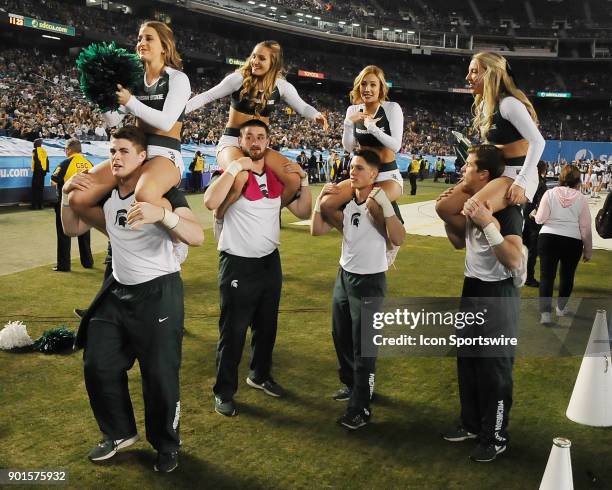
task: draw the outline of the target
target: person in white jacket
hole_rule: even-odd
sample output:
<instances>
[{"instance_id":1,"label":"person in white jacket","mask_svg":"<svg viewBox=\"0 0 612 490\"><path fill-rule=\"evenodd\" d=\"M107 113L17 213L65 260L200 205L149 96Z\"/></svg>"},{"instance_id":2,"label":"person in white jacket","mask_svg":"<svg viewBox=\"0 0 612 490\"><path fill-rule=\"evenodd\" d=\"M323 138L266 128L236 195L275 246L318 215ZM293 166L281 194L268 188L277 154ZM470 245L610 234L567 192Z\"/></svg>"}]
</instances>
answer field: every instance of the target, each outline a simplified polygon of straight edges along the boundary
<instances>
[{"instance_id":1,"label":"person in white jacket","mask_svg":"<svg viewBox=\"0 0 612 490\"><path fill-rule=\"evenodd\" d=\"M539 288L541 323L546 325L552 323L551 314L553 289L559 263L560 263L560 280L556 311L557 317L569 314L566 307L573 288L575 272L581 257L585 262L590 260L592 256L591 216L587 199L580 191L580 170L575 165L567 165L560 171L559 186L547 191L543 196L535 218L535 222L542 225L538 238L538 254L540 258L540 284Z\"/></svg>"}]
</instances>

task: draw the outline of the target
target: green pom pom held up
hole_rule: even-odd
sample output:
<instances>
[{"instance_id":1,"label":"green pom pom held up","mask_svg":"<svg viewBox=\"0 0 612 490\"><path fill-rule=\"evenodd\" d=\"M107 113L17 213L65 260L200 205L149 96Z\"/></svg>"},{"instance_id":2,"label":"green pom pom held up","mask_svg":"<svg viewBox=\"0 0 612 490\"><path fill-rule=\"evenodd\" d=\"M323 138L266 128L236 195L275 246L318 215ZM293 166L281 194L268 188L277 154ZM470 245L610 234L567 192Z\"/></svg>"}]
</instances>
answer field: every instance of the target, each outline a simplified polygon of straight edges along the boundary
<instances>
[{"instance_id":1,"label":"green pom pom held up","mask_svg":"<svg viewBox=\"0 0 612 490\"><path fill-rule=\"evenodd\" d=\"M143 64L136 54L119 47L114 42L108 43L94 43L82 50L75 62L80 75L80 87L85 97L90 101L98 106L99 110L103 112L115 110L119 107L116 94L118 83L133 93L143 83L144 71Z\"/></svg>"}]
</instances>

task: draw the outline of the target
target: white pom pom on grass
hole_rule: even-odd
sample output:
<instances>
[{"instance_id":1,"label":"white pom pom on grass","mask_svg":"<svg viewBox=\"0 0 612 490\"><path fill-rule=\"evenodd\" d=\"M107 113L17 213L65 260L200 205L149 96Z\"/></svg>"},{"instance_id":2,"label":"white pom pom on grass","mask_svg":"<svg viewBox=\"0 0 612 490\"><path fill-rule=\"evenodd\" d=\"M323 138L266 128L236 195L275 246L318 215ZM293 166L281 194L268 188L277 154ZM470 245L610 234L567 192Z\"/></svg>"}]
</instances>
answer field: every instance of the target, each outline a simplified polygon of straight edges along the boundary
<instances>
[{"instance_id":1,"label":"white pom pom on grass","mask_svg":"<svg viewBox=\"0 0 612 490\"><path fill-rule=\"evenodd\" d=\"M9 321L0 332L0 349L7 350L29 346L33 344L33 341L27 332L26 325L19 321Z\"/></svg>"}]
</instances>

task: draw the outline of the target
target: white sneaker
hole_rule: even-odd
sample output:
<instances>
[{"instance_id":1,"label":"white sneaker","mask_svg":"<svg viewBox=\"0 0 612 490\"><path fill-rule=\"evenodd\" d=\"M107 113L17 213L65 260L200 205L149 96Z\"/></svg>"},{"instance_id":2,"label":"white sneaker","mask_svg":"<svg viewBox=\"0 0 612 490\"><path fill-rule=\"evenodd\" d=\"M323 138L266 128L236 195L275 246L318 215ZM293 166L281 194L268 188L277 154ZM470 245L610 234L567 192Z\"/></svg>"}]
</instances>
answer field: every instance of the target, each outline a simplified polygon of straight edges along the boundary
<instances>
[{"instance_id":1,"label":"white sneaker","mask_svg":"<svg viewBox=\"0 0 612 490\"><path fill-rule=\"evenodd\" d=\"M567 306L563 309L559 309L559 307L557 305L555 308L556 314L558 317L562 317L571 316L572 313L568 310Z\"/></svg>"},{"instance_id":2,"label":"white sneaker","mask_svg":"<svg viewBox=\"0 0 612 490\"><path fill-rule=\"evenodd\" d=\"M527 277L527 270L528 250L526 246L522 244L522 255L520 267L516 269L511 271L511 274L513 279L513 283L515 287L519 288L523 287L526 281Z\"/></svg>"},{"instance_id":3,"label":"white sneaker","mask_svg":"<svg viewBox=\"0 0 612 490\"><path fill-rule=\"evenodd\" d=\"M542 312L541 314L540 323L545 325L547 324L551 324L552 322L551 313L549 312Z\"/></svg>"}]
</instances>

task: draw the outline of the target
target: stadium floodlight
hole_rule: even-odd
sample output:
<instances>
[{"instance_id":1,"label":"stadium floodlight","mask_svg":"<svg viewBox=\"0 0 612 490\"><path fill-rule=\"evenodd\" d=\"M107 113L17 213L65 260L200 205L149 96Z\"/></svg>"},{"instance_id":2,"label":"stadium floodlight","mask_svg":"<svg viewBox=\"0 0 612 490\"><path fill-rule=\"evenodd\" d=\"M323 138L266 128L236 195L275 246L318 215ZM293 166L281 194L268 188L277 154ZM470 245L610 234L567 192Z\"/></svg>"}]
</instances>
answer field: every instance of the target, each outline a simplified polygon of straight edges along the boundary
<instances>
[{"instance_id":1,"label":"stadium floodlight","mask_svg":"<svg viewBox=\"0 0 612 490\"><path fill-rule=\"evenodd\" d=\"M344 21L339 21L338 24L340 25L344 25L347 23Z\"/></svg>"},{"instance_id":2,"label":"stadium floodlight","mask_svg":"<svg viewBox=\"0 0 612 490\"><path fill-rule=\"evenodd\" d=\"M360 27L360 24L356 23L353 23L352 26L355 27Z\"/></svg>"},{"instance_id":3,"label":"stadium floodlight","mask_svg":"<svg viewBox=\"0 0 612 490\"><path fill-rule=\"evenodd\" d=\"M415 34L415 31L409 31L411 30L407 31L406 30L406 34Z\"/></svg>"},{"instance_id":4,"label":"stadium floodlight","mask_svg":"<svg viewBox=\"0 0 612 490\"><path fill-rule=\"evenodd\" d=\"M296 15L299 17L301 17L305 14L301 13L298 13Z\"/></svg>"},{"instance_id":5,"label":"stadium floodlight","mask_svg":"<svg viewBox=\"0 0 612 490\"><path fill-rule=\"evenodd\" d=\"M248 0L248 1L247 3L251 5L255 5L256 3L256 2L252 0Z\"/></svg>"},{"instance_id":6,"label":"stadium floodlight","mask_svg":"<svg viewBox=\"0 0 612 490\"><path fill-rule=\"evenodd\" d=\"M54 36L43 34L42 37L44 38L56 40L61 40L61 38Z\"/></svg>"},{"instance_id":7,"label":"stadium floodlight","mask_svg":"<svg viewBox=\"0 0 612 490\"><path fill-rule=\"evenodd\" d=\"M277 11L277 7L275 6L269 6L270 9L275 11L276 9Z\"/></svg>"},{"instance_id":8,"label":"stadium floodlight","mask_svg":"<svg viewBox=\"0 0 612 490\"><path fill-rule=\"evenodd\" d=\"M285 18L286 20L287 16L285 15L280 15L280 18Z\"/></svg>"},{"instance_id":9,"label":"stadium floodlight","mask_svg":"<svg viewBox=\"0 0 612 490\"><path fill-rule=\"evenodd\" d=\"M389 28L385 27L382 27L382 31L389 31Z\"/></svg>"},{"instance_id":10,"label":"stadium floodlight","mask_svg":"<svg viewBox=\"0 0 612 490\"><path fill-rule=\"evenodd\" d=\"M267 5L265 3L261 3L260 2L259 7L264 7L264 9Z\"/></svg>"},{"instance_id":11,"label":"stadium floodlight","mask_svg":"<svg viewBox=\"0 0 612 490\"><path fill-rule=\"evenodd\" d=\"M306 14L307 19L308 18L312 18L313 16L309 14Z\"/></svg>"},{"instance_id":12,"label":"stadium floodlight","mask_svg":"<svg viewBox=\"0 0 612 490\"><path fill-rule=\"evenodd\" d=\"M403 32L402 29L395 29L395 32L398 33L402 33Z\"/></svg>"},{"instance_id":13,"label":"stadium floodlight","mask_svg":"<svg viewBox=\"0 0 612 490\"><path fill-rule=\"evenodd\" d=\"M314 19L317 20L321 20L321 17L319 16L315 16Z\"/></svg>"}]
</instances>

